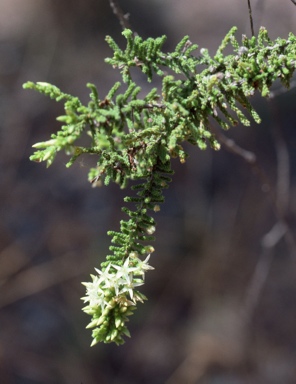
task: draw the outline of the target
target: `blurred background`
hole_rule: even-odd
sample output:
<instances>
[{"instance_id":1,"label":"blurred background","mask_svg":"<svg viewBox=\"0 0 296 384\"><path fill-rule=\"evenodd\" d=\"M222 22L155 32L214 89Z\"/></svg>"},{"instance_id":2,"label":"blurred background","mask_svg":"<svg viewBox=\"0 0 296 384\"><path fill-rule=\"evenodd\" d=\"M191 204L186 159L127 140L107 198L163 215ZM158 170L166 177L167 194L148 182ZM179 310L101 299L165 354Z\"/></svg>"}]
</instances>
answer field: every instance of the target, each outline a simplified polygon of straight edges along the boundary
<instances>
[{"instance_id":1,"label":"blurred background","mask_svg":"<svg viewBox=\"0 0 296 384\"><path fill-rule=\"evenodd\" d=\"M0 0L0 210L0 382L4 384L138 384L195 384L296 383L296 256L294 243L296 200L296 177L295 89L283 93L279 84L275 86L276 98L263 100L256 96L252 100L263 121L261 125L239 126L226 133L238 145L256 154L259 166L266 177L240 157L222 148L219 152L188 147L190 157L185 165L174 160L174 182L166 193L166 202L157 216L157 239L151 261L156 270L148 274L143 291L150 300L139 307L129 324L132 337L122 347L100 344L90 349L91 333L85 327L90 319L81 311L84 288L81 284L104 259L109 245L107 230L117 229L122 216L120 209L125 192L112 185L107 188L91 188L86 176L95 159L83 158L69 169L65 168L67 157L60 154L50 168L29 161L33 143L45 140L60 127L54 118L62 113L63 106L32 91L23 91L22 84L28 80L49 82L87 102L89 92L85 86L87 82L95 82L103 99L119 75L103 61L111 53L103 38L108 34L124 45L119 23L106 0ZM238 39L243 34L250 35L247 1L229 0L149 0L120 0L119 5L129 14L132 27L143 37L169 35L164 49L171 50L184 35L214 53L223 37L233 25L239 26ZM290 0L252 0L256 34L260 25L267 27L271 38L286 37L290 31L296 33L296 8ZM271 195L275 197L285 225L278 218ZM143 82L144 92L150 88Z\"/></svg>"}]
</instances>

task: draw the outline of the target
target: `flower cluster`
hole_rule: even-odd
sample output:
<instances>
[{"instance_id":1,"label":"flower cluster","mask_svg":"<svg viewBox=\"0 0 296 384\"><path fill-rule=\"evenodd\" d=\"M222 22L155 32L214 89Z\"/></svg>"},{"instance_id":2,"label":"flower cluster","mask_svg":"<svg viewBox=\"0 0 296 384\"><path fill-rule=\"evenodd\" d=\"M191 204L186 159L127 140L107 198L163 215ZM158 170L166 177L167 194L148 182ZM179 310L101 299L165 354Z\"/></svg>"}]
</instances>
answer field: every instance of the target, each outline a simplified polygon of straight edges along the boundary
<instances>
[{"instance_id":1,"label":"flower cluster","mask_svg":"<svg viewBox=\"0 0 296 384\"><path fill-rule=\"evenodd\" d=\"M81 299L88 305L82 309L88 314L92 315L92 321L88 324L87 328L96 328L93 332L93 340L92 345L96 344L100 341L110 342L114 341L118 344L123 344L122 334L129 336L129 332L124 324L127 320L127 316L131 315L133 309L136 305L137 301L143 302L146 297L134 288L144 284L145 272L154 268L148 264L150 255L143 261L134 255L130 255L121 266L111 263L103 270L95 268L97 275L91 275L93 281L81 283L86 286L86 296Z\"/></svg>"}]
</instances>

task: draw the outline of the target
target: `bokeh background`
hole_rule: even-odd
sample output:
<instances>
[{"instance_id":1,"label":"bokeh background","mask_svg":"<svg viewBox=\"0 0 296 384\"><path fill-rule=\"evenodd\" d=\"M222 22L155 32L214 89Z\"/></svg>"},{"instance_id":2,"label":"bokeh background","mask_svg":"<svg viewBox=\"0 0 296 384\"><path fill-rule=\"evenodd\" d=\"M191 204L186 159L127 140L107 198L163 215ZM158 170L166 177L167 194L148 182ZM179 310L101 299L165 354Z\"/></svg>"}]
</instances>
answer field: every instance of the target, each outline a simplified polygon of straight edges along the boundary
<instances>
[{"instance_id":1,"label":"bokeh background","mask_svg":"<svg viewBox=\"0 0 296 384\"><path fill-rule=\"evenodd\" d=\"M117 229L122 215L120 209L125 192L112 185L107 188L92 188L87 181L87 172L95 159L83 158L69 169L65 168L66 156L60 155L50 168L28 161L33 143L47 139L59 126L55 119L62 111L62 106L32 91L23 91L22 84L28 80L50 82L88 102L87 82L96 83L102 98L119 76L103 59L111 53L103 38L108 34L123 44L120 25L110 8L108 0L0 0L0 7L0 240L0 382L4 384L164 384L247 384L292 384L296 382L296 274L294 238L295 230L296 123L295 89L284 93L278 83L275 90L276 97L267 101L255 96L253 102L263 119L261 126L237 127L227 133L237 144L255 154L269 181L260 177L260 172L226 149L214 153L210 149L204 152L188 147L190 158L184 166L174 161L174 181L166 194L166 202L157 216L157 239L151 261L156 270L148 273L143 291L150 300L140 306L130 322L131 338L122 346L100 345L90 348L90 331L84 328L90 319L81 310L84 289L82 284L105 257L109 244L107 229ZM143 37L169 35L165 48L170 51L186 33L195 42L214 53L226 32L235 24L239 27L238 37L242 34L250 35L247 1L229 0L149 0L121 0L120 5L130 16L131 25ZM253 0L255 31L264 24L273 39L279 36L286 38L290 31L296 33L296 8L290 0ZM288 227L279 223L270 197L273 193ZM143 91L150 88L143 82Z\"/></svg>"}]
</instances>

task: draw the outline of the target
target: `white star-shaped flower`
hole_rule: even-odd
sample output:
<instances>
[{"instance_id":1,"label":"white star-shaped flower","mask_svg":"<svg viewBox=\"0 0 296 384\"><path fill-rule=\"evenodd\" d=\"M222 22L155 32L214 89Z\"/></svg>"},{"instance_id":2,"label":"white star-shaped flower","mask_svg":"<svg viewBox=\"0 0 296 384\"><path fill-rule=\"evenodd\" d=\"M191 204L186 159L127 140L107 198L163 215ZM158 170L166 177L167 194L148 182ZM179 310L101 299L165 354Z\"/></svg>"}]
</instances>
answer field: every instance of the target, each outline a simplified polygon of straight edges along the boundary
<instances>
[{"instance_id":1,"label":"white star-shaped flower","mask_svg":"<svg viewBox=\"0 0 296 384\"><path fill-rule=\"evenodd\" d=\"M130 296L130 297L133 301L134 295L134 291L133 291L135 287L143 285L144 283L142 279L134 279L129 283L124 285L124 286L120 292L120 294L123 293L128 292Z\"/></svg>"},{"instance_id":2,"label":"white star-shaped flower","mask_svg":"<svg viewBox=\"0 0 296 384\"><path fill-rule=\"evenodd\" d=\"M130 261L129 257L128 257L122 266L112 265L113 268L117 269L116 278L124 280L129 284L132 282L133 274L137 269L136 267L129 267L129 263Z\"/></svg>"},{"instance_id":3,"label":"white star-shaped flower","mask_svg":"<svg viewBox=\"0 0 296 384\"><path fill-rule=\"evenodd\" d=\"M99 278L96 276L91 275L93 282L81 283L86 286L86 296L82 298L85 302L89 301L89 306L95 306L93 307L101 306L102 311L108 303L106 302L104 292L102 288L100 287Z\"/></svg>"},{"instance_id":4,"label":"white star-shaped flower","mask_svg":"<svg viewBox=\"0 0 296 384\"><path fill-rule=\"evenodd\" d=\"M139 259L138 258L137 269L137 273L144 276L146 271L155 269L151 266L148 263L148 262L150 258L150 253L143 262Z\"/></svg>"}]
</instances>

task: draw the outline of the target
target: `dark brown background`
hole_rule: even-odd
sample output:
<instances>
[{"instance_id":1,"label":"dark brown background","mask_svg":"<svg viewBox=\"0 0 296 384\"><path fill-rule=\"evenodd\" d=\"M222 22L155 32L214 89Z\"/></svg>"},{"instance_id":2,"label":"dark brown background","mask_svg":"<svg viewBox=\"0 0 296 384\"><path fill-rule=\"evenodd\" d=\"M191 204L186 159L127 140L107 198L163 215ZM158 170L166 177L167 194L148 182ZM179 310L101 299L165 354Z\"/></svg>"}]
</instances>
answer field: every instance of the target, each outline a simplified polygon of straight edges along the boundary
<instances>
[{"instance_id":1,"label":"dark brown background","mask_svg":"<svg viewBox=\"0 0 296 384\"><path fill-rule=\"evenodd\" d=\"M119 23L110 10L108 1L90 0L0 0L0 165L1 169L0 280L0 382L6 384L93 384L182 383L239 384L252 383L291 384L296 382L296 274L294 249L282 239L264 259L261 241L277 221L268 197L259 178L242 159L222 149L219 153L188 148L191 157L185 165L174 162L175 176L171 188L166 193L166 203L156 217L158 225L156 251L150 259L155 271L149 273L143 291L150 300L140 307L129 323L132 337L124 346L100 345L90 349L90 330L84 330L89 318L80 311L84 290L81 281L87 281L94 267L103 261L109 245L107 230L117 228L121 217L120 207L125 193L113 185L106 188L92 189L87 181L87 172L94 159L82 159L70 169L65 168L66 156L60 155L50 168L28 161L32 143L46 139L59 128L55 117L62 112L62 106L34 92L21 90L26 80L52 82L66 92L78 95L84 101L88 100L87 82L95 82L102 98L119 75L102 60L111 53L103 38L108 33L123 44ZM243 33L250 35L247 1L166 0L142 1L130 0L119 3L131 14L130 21L139 34L144 37L168 34L166 49L172 49L185 34L189 34L192 41L214 52L225 33L234 25L239 25L238 37ZM295 233L295 164L296 134L295 89L268 102L255 96L253 102L263 118L263 124L234 128L227 134L243 147L255 152L272 185L277 186L277 145L281 144L275 132L283 137L290 159L279 168L283 179L288 171L289 194L282 199L287 205L285 212L291 231ZM262 1L254 2L254 19L256 32L260 24L266 26L272 39L296 31L296 7L289 1ZM256 278L255 270L260 264L262 273ZM252 292L252 281L258 285ZM144 92L149 87L143 83Z\"/></svg>"}]
</instances>

